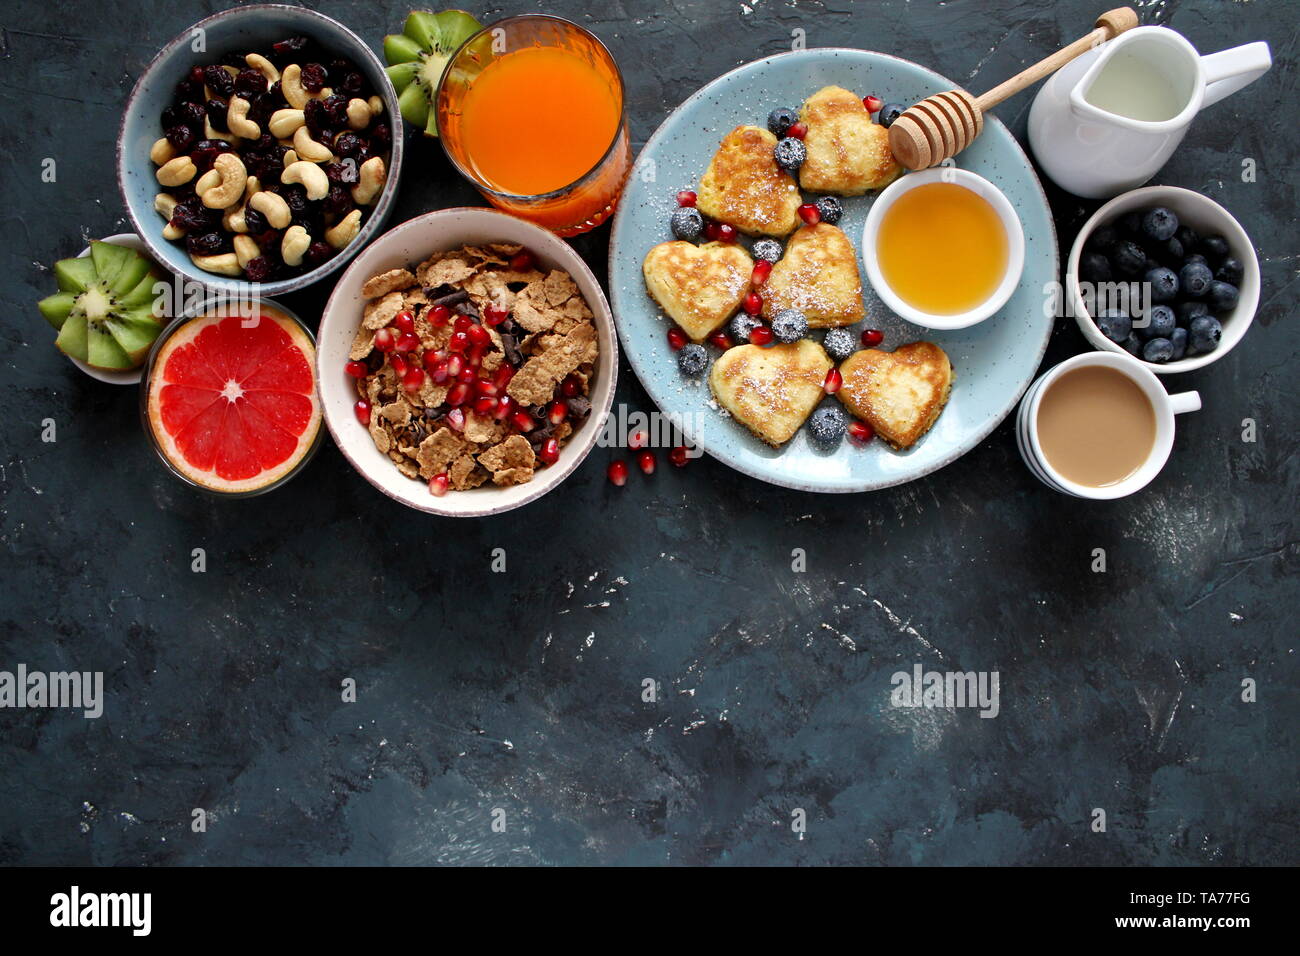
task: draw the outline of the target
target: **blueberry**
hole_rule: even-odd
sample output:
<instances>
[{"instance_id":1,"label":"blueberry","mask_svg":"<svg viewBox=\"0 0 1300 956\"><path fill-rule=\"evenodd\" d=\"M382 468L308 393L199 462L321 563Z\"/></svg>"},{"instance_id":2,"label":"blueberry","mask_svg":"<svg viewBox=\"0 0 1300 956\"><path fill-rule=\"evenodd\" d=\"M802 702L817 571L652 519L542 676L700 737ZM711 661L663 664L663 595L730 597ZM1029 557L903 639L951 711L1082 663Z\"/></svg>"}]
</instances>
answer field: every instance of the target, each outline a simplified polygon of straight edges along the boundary
<instances>
[{"instance_id":1,"label":"blueberry","mask_svg":"<svg viewBox=\"0 0 1300 956\"><path fill-rule=\"evenodd\" d=\"M1145 236L1156 241L1163 242L1173 237L1179 226L1178 218L1172 211L1164 207L1155 207L1144 214L1142 218L1142 231Z\"/></svg>"},{"instance_id":2,"label":"blueberry","mask_svg":"<svg viewBox=\"0 0 1300 956\"><path fill-rule=\"evenodd\" d=\"M670 227L674 236L682 240L695 240L702 234L704 227L703 215L695 207L682 207L674 211L670 220Z\"/></svg>"},{"instance_id":3,"label":"blueberry","mask_svg":"<svg viewBox=\"0 0 1300 956\"><path fill-rule=\"evenodd\" d=\"M1146 256L1141 247L1131 240L1121 240L1112 247L1111 256L1111 261L1116 271L1123 275L1136 276L1144 271L1146 264Z\"/></svg>"},{"instance_id":4,"label":"blueberry","mask_svg":"<svg viewBox=\"0 0 1300 956\"><path fill-rule=\"evenodd\" d=\"M1114 224L1101 225L1093 231L1086 242L1086 246L1097 251L1106 252L1121 238Z\"/></svg>"},{"instance_id":5,"label":"blueberry","mask_svg":"<svg viewBox=\"0 0 1300 956\"><path fill-rule=\"evenodd\" d=\"M1120 222L1122 230L1131 237L1136 237L1141 235L1142 219L1142 212L1135 211L1126 215Z\"/></svg>"},{"instance_id":6,"label":"blueberry","mask_svg":"<svg viewBox=\"0 0 1300 956\"><path fill-rule=\"evenodd\" d=\"M1079 276L1082 281L1093 283L1099 283L1111 281L1113 274L1110 262L1105 255L1099 252L1085 252L1080 259Z\"/></svg>"},{"instance_id":7,"label":"blueberry","mask_svg":"<svg viewBox=\"0 0 1300 956\"><path fill-rule=\"evenodd\" d=\"M1186 354L1189 332L1184 328L1179 327L1174 329L1169 338L1173 350L1169 360L1173 361L1181 360Z\"/></svg>"},{"instance_id":8,"label":"blueberry","mask_svg":"<svg viewBox=\"0 0 1300 956\"><path fill-rule=\"evenodd\" d=\"M1180 324L1185 325L1189 325L1192 320L1199 316L1208 315L1208 307L1206 303L1202 301L1184 301L1177 304L1177 317Z\"/></svg>"},{"instance_id":9,"label":"blueberry","mask_svg":"<svg viewBox=\"0 0 1300 956\"><path fill-rule=\"evenodd\" d=\"M692 377L697 377L702 374L708 365L708 354L703 346L696 344L687 344L677 354L677 359L680 371L685 375Z\"/></svg>"},{"instance_id":10,"label":"blueberry","mask_svg":"<svg viewBox=\"0 0 1300 956\"><path fill-rule=\"evenodd\" d=\"M857 350L858 340L850 330L841 327L828 330L823 339L822 346L829 356L837 361L842 361L846 359Z\"/></svg>"},{"instance_id":11,"label":"blueberry","mask_svg":"<svg viewBox=\"0 0 1300 956\"><path fill-rule=\"evenodd\" d=\"M758 317L742 312L736 315L730 322L728 327L732 339L738 343L748 343L751 330L763 323Z\"/></svg>"},{"instance_id":12,"label":"blueberry","mask_svg":"<svg viewBox=\"0 0 1300 956\"><path fill-rule=\"evenodd\" d=\"M1136 334L1132 334L1126 339L1120 343L1123 348L1134 357L1138 357L1141 353L1143 344Z\"/></svg>"},{"instance_id":13,"label":"blueberry","mask_svg":"<svg viewBox=\"0 0 1300 956\"><path fill-rule=\"evenodd\" d=\"M1208 262L1204 256L1198 253L1193 253L1186 256L1184 260L1184 264L1189 264L1195 262L1197 262L1208 265Z\"/></svg>"},{"instance_id":14,"label":"blueberry","mask_svg":"<svg viewBox=\"0 0 1300 956\"><path fill-rule=\"evenodd\" d=\"M842 204L838 198L831 196L827 196L817 199L815 205L819 212L821 221L830 225L836 225L842 217L843 211Z\"/></svg>"},{"instance_id":15,"label":"blueberry","mask_svg":"<svg viewBox=\"0 0 1300 956\"><path fill-rule=\"evenodd\" d=\"M770 238L763 238L754 242L751 251L754 258L776 263L782 257L783 247L778 240Z\"/></svg>"},{"instance_id":16,"label":"blueberry","mask_svg":"<svg viewBox=\"0 0 1300 956\"><path fill-rule=\"evenodd\" d=\"M1222 282L1236 286L1240 286L1244 276L1244 267L1241 261L1229 255L1221 264L1214 274L1214 278Z\"/></svg>"},{"instance_id":17,"label":"blueberry","mask_svg":"<svg viewBox=\"0 0 1300 956\"><path fill-rule=\"evenodd\" d=\"M1173 356L1174 348L1169 338L1151 338L1143 348L1142 357L1145 361L1162 364L1170 360Z\"/></svg>"},{"instance_id":18,"label":"blueberry","mask_svg":"<svg viewBox=\"0 0 1300 956\"><path fill-rule=\"evenodd\" d=\"M777 340L783 343L788 344L795 342L807 335L808 331L808 323L803 313L796 309L784 309L774 317L771 324L772 331Z\"/></svg>"},{"instance_id":19,"label":"blueberry","mask_svg":"<svg viewBox=\"0 0 1300 956\"><path fill-rule=\"evenodd\" d=\"M1172 270L1164 267L1157 267L1145 273L1144 282L1149 286L1152 303L1163 303L1172 301L1177 297L1179 289L1179 279Z\"/></svg>"},{"instance_id":20,"label":"blueberry","mask_svg":"<svg viewBox=\"0 0 1300 956\"><path fill-rule=\"evenodd\" d=\"M767 119L768 129L779 138L785 137L789 128L798 121L798 115L794 110L782 107L771 111Z\"/></svg>"},{"instance_id":21,"label":"blueberry","mask_svg":"<svg viewBox=\"0 0 1300 956\"><path fill-rule=\"evenodd\" d=\"M809 431L812 438L821 445L832 446L841 441L847 429L848 422L846 413L834 405L828 405L816 409L808 420Z\"/></svg>"},{"instance_id":22,"label":"blueberry","mask_svg":"<svg viewBox=\"0 0 1300 956\"><path fill-rule=\"evenodd\" d=\"M1179 285L1185 295L1196 298L1200 298L1206 294L1213 280L1213 275L1208 266L1202 262L1190 262L1182 267L1179 273Z\"/></svg>"},{"instance_id":23,"label":"blueberry","mask_svg":"<svg viewBox=\"0 0 1300 956\"><path fill-rule=\"evenodd\" d=\"M807 157L806 148L802 140L792 137L786 137L779 141L774 150L774 155L777 165L787 172L793 174L797 172Z\"/></svg>"},{"instance_id":24,"label":"blueberry","mask_svg":"<svg viewBox=\"0 0 1300 956\"><path fill-rule=\"evenodd\" d=\"M1095 323L1102 334L1112 341L1118 343L1122 343L1132 335L1132 320L1127 314L1120 310L1114 309L1106 309L1095 319Z\"/></svg>"},{"instance_id":25,"label":"blueberry","mask_svg":"<svg viewBox=\"0 0 1300 956\"><path fill-rule=\"evenodd\" d=\"M1157 305L1152 307L1147 317L1146 324L1140 328L1139 337L1145 340L1150 340L1156 338L1168 338L1176 326L1174 310L1167 305Z\"/></svg>"},{"instance_id":26,"label":"blueberry","mask_svg":"<svg viewBox=\"0 0 1300 956\"><path fill-rule=\"evenodd\" d=\"M1239 291L1236 286L1223 281L1215 280L1210 284L1207 299L1211 311L1215 313L1223 313L1232 311L1237 305L1239 297Z\"/></svg>"},{"instance_id":27,"label":"blueberry","mask_svg":"<svg viewBox=\"0 0 1300 956\"><path fill-rule=\"evenodd\" d=\"M1163 243L1158 244L1156 250L1156 258L1166 265L1176 270L1182 266L1185 255L1185 250L1182 244L1175 236Z\"/></svg>"},{"instance_id":28,"label":"blueberry","mask_svg":"<svg viewBox=\"0 0 1300 956\"><path fill-rule=\"evenodd\" d=\"M1198 250L1201 254L1205 255L1208 260L1214 263L1219 263L1227 257L1230 251L1227 242L1222 236L1216 235L1202 238Z\"/></svg>"},{"instance_id":29,"label":"blueberry","mask_svg":"<svg viewBox=\"0 0 1300 956\"><path fill-rule=\"evenodd\" d=\"M1146 259L1145 266L1143 270L1144 273L1157 269L1162 268L1161 264L1157 259L1150 255L1148 255Z\"/></svg>"},{"instance_id":30,"label":"blueberry","mask_svg":"<svg viewBox=\"0 0 1300 956\"><path fill-rule=\"evenodd\" d=\"M895 104L887 104L882 107L878 113L877 120L882 127L889 128L898 117L905 111L905 107Z\"/></svg>"},{"instance_id":31,"label":"blueberry","mask_svg":"<svg viewBox=\"0 0 1300 956\"><path fill-rule=\"evenodd\" d=\"M1189 252L1197 246L1200 240L1199 234L1189 226L1181 224L1175 234L1175 237L1183 247L1185 251Z\"/></svg>"},{"instance_id":32,"label":"blueberry","mask_svg":"<svg viewBox=\"0 0 1300 956\"><path fill-rule=\"evenodd\" d=\"M1188 353L1192 355L1209 353L1217 348L1221 338L1222 330L1219 321L1209 315L1195 317L1190 324L1189 330Z\"/></svg>"}]
</instances>

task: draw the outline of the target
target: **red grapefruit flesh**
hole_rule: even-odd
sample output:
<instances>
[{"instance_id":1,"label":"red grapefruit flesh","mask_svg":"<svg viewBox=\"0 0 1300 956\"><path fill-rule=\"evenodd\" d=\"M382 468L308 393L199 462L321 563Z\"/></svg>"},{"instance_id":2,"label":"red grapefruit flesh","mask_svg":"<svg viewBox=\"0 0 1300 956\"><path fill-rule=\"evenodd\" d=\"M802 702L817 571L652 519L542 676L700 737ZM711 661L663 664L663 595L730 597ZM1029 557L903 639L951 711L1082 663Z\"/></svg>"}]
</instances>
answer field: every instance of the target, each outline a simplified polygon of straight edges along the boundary
<instances>
[{"instance_id":1,"label":"red grapefruit flesh","mask_svg":"<svg viewBox=\"0 0 1300 956\"><path fill-rule=\"evenodd\" d=\"M157 355L150 376L148 411L151 427L165 456L177 470L201 486L226 494L259 490L290 473L312 448L319 431L321 414L314 375L314 344L296 321L263 305L257 318L216 314L194 318L168 337Z\"/></svg>"}]
</instances>

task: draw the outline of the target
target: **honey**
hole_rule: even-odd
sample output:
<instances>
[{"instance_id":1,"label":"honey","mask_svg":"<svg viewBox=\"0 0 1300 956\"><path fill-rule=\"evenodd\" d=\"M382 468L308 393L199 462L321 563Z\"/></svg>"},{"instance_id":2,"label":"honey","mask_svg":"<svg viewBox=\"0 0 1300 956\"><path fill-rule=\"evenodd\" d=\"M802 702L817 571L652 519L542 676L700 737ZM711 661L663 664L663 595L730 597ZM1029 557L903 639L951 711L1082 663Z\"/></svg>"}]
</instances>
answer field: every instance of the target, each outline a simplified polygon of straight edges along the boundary
<instances>
[{"instance_id":1,"label":"honey","mask_svg":"<svg viewBox=\"0 0 1300 956\"><path fill-rule=\"evenodd\" d=\"M999 287L1008 266L1009 242L999 214L989 202L971 190L955 183L935 182L916 187L900 194L882 217L877 240L877 257L882 275L895 294L913 308L931 315L954 315L968 311L988 300Z\"/></svg>"}]
</instances>

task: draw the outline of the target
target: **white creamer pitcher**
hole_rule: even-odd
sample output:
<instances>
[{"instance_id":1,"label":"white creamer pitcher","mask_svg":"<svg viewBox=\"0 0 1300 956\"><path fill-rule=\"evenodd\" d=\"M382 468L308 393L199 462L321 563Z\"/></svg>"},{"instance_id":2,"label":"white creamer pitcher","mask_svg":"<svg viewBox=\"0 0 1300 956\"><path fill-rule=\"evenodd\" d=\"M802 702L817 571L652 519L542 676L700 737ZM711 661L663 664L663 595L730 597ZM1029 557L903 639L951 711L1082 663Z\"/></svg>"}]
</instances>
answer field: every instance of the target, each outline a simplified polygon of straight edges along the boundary
<instances>
[{"instance_id":1,"label":"white creamer pitcher","mask_svg":"<svg viewBox=\"0 0 1300 956\"><path fill-rule=\"evenodd\" d=\"M1160 169L1180 143L1193 118L1203 106L1209 106L1254 81L1272 66L1268 43L1256 42L1202 57L1183 35L1163 27L1150 26L1133 29L1079 56L1049 78L1034 99L1028 121L1028 135L1033 154L1047 175L1061 187L1083 198L1106 198L1141 185Z\"/></svg>"}]
</instances>

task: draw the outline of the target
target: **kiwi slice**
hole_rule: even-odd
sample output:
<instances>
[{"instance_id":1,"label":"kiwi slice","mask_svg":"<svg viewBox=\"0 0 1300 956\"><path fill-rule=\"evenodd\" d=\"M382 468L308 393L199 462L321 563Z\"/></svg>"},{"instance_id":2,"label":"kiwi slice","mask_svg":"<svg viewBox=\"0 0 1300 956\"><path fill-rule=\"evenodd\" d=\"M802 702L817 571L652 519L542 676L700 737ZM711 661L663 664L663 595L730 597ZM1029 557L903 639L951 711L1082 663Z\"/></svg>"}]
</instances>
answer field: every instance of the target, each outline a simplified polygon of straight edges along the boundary
<instances>
[{"instance_id":1,"label":"kiwi slice","mask_svg":"<svg viewBox=\"0 0 1300 956\"><path fill-rule=\"evenodd\" d=\"M59 333L54 343L64 353L95 368L120 371L139 367L163 327L153 310L153 287L159 277L149 260L127 247L94 241L89 256L58 261L53 269L60 291L40 301L38 307L43 316Z\"/></svg>"},{"instance_id":2,"label":"kiwi slice","mask_svg":"<svg viewBox=\"0 0 1300 956\"><path fill-rule=\"evenodd\" d=\"M450 57L468 38L481 29L482 25L469 13L459 10L447 10L442 12L412 11L406 19L402 33L385 36L383 43L388 75L398 93L401 115L407 123L422 128L426 136L437 137L436 112L432 105L442 73Z\"/></svg>"}]
</instances>

